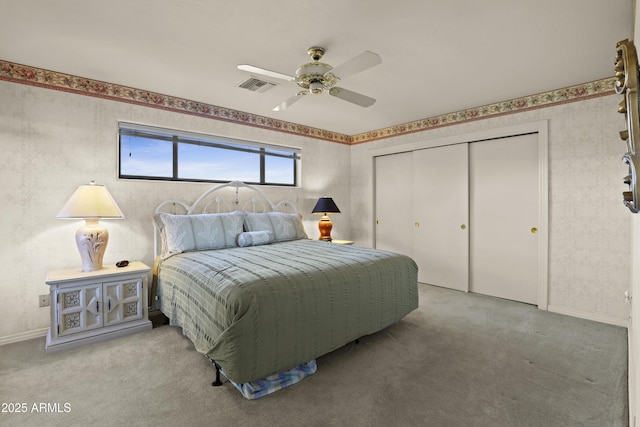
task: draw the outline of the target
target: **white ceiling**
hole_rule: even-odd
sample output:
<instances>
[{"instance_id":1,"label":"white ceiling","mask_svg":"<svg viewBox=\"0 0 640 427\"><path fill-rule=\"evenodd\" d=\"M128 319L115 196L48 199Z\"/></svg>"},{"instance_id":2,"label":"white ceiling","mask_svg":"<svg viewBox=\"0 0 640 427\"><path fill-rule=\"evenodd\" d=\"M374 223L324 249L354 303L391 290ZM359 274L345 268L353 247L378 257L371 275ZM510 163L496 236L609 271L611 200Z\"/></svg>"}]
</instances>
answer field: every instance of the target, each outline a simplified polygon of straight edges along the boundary
<instances>
[{"instance_id":1,"label":"white ceiling","mask_svg":"<svg viewBox=\"0 0 640 427\"><path fill-rule=\"evenodd\" d=\"M612 76L616 41L632 37L633 0L321 0L107 0L0 0L0 59L13 62L170 95L327 130L352 135L469 108L601 79ZM307 96L282 113L271 109L298 91L297 84L285 82L262 94L236 87L250 75L237 69L235 65L245 63L291 75L301 65L310 61L306 49L317 44L327 49L323 61L336 66L367 49L382 56L382 64L340 81L340 86L378 99L370 108L359 107L325 94Z\"/></svg>"}]
</instances>

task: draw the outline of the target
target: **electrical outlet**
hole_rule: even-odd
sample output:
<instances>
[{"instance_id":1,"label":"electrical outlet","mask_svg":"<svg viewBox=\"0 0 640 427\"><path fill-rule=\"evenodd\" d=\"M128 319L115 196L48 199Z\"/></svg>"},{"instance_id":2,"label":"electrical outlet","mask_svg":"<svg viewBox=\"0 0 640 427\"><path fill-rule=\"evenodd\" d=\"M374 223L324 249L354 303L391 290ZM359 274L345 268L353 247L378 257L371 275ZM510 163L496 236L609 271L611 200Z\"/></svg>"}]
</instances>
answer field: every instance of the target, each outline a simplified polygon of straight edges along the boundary
<instances>
[{"instance_id":1,"label":"electrical outlet","mask_svg":"<svg viewBox=\"0 0 640 427\"><path fill-rule=\"evenodd\" d=\"M46 294L42 295L39 295L39 307L45 307L50 306L50 294Z\"/></svg>"}]
</instances>

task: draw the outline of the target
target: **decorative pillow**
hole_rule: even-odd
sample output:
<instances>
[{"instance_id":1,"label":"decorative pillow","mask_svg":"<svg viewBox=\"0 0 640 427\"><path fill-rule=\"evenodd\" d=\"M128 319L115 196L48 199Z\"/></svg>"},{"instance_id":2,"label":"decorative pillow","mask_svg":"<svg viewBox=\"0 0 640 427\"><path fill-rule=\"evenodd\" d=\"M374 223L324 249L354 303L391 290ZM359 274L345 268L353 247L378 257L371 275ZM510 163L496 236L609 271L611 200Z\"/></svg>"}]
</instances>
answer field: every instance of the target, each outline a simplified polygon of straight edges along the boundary
<instances>
[{"instance_id":1,"label":"decorative pillow","mask_svg":"<svg viewBox=\"0 0 640 427\"><path fill-rule=\"evenodd\" d=\"M245 213L241 211L230 212L232 213L184 215L174 215L166 213L158 213L153 216L161 236L163 257L187 251L228 248L236 246L236 236L242 232Z\"/></svg>"},{"instance_id":2,"label":"decorative pillow","mask_svg":"<svg viewBox=\"0 0 640 427\"><path fill-rule=\"evenodd\" d=\"M242 247L263 245L271 243L272 239L272 233L269 231L254 231L250 232L244 232L238 235L238 246Z\"/></svg>"},{"instance_id":3,"label":"decorative pillow","mask_svg":"<svg viewBox=\"0 0 640 427\"><path fill-rule=\"evenodd\" d=\"M257 231L271 231L273 242L292 240L304 239L308 238L302 222L302 216L294 213L271 212L257 213L251 213L247 212L244 221L245 230L250 232Z\"/></svg>"}]
</instances>

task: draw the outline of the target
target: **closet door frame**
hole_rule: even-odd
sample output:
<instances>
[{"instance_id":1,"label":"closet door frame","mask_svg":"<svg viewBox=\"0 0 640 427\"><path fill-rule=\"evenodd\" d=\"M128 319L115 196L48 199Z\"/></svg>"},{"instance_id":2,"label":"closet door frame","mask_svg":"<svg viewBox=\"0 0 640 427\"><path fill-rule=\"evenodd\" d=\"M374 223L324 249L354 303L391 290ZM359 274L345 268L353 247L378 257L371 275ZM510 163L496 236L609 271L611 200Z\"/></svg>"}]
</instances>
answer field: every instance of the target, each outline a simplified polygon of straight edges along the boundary
<instances>
[{"instance_id":1,"label":"closet door frame","mask_svg":"<svg viewBox=\"0 0 640 427\"><path fill-rule=\"evenodd\" d=\"M478 131L466 134L462 134L419 141L398 145L371 149L369 153L372 170L375 170L375 157L385 155L455 144L464 143L480 142L484 140L513 136L531 133L537 133L538 137L539 181L539 212L540 224L538 232L539 239L538 254L538 308L542 310L548 310L548 276L549 228L548 213L549 209L548 194L548 166L549 162L548 153L548 120L533 122L498 128ZM370 225L373 244L375 248L375 216ZM375 211L376 201L375 183L372 187L372 211Z\"/></svg>"}]
</instances>

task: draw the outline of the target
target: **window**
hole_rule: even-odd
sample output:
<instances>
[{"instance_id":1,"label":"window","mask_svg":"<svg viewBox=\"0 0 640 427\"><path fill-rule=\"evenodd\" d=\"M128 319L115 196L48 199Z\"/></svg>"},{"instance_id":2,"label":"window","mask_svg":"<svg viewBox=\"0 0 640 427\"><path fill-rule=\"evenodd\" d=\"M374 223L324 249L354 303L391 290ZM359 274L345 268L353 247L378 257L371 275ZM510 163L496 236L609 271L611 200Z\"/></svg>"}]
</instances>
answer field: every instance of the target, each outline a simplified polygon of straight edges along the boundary
<instances>
[{"instance_id":1,"label":"window","mask_svg":"<svg viewBox=\"0 0 640 427\"><path fill-rule=\"evenodd\" d=\"M120 122L119 127L119 177L126 179L220 182L239 180L247 183L292 186L297 185L297 167L300 156L300 149L283 147L247 141L152 127Z\"/></svg>"}]
</instances>

